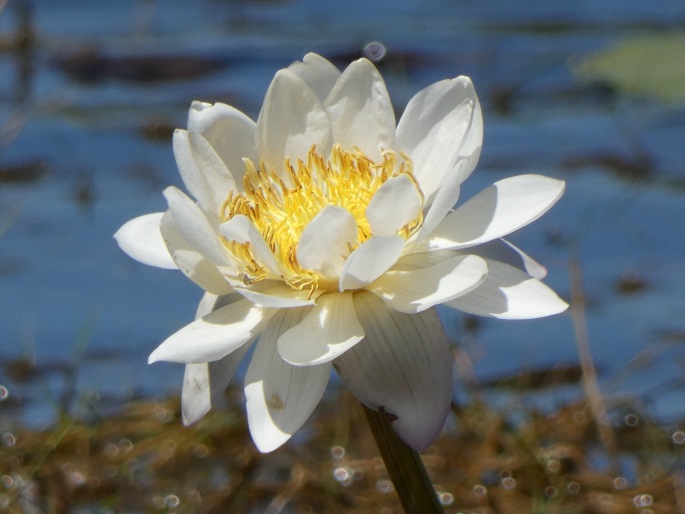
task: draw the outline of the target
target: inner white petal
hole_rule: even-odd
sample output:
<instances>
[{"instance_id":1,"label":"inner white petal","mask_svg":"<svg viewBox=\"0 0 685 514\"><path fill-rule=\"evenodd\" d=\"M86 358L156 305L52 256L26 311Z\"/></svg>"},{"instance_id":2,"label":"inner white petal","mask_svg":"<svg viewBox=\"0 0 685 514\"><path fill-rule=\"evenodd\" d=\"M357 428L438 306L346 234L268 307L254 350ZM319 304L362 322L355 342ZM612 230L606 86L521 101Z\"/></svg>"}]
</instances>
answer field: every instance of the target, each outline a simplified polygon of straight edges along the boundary
<instances>
[{"instance_id":1,"label":"inner white petal","mask_svg":"<svg viewBox=\"0 0 685 514\"><path fill-rule=\"evenodd\" d=\"M345 208L337 206L327 206L306 226L301 236L297 247L296 256L299 263L303 268L318 272L326 279L337 279L340 275L346 258L350 252L349 248L357 246L358 236L357 225L353 215Z\"/></svg>"},{"instance_id":2,"label":"inner white petal","mask_svg":"<svg viewBox=\"0 0 685 514\"><path fill-rule=\"evenodd\" d=\"M421 195L415 183L408 175L403 174L389 179L379 188L367 206L365 213L374 235L394 235L399 230L417 217L422 207L422 200Z\"/></svg>"},{"instance_id":3,"label":"inner white petal","mask_svg":"<svg viewBox=\"0 0 685 514\"><path fill-rule=\"evenodd\" d=\"M339 291L359 289L371 283L392 267L400 256L404 247L404 241L400 236L382 235L380 236L373 236L354 251L348 258L343 268L339 283Z\"/></svg>"}]
</instances>

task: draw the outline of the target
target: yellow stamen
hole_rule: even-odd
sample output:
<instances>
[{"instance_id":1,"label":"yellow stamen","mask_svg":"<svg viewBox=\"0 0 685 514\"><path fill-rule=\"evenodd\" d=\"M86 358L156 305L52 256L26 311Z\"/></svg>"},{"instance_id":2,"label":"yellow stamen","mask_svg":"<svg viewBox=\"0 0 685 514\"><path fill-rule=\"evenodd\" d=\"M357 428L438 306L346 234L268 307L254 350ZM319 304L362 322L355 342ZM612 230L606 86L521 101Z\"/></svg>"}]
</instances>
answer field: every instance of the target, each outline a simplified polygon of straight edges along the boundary
<instances>
[{"instance_id":1,"label":"yellow stamen","mask_svg":"<svg viewBox=\"0 0 685 514\"><path fill-rule=\"evenodd\" d=\"M376 192L389 178L403 174L409 176L420 191L412 172L412 161L402 153L399 161L396 152L384 151L382 163L375 163L357 148L352 153L335 144L328 159L318 154L314 146L309 151L305 161L299 160L294 165L289 159L285 160L284 173L280 174L262 161L258 169L249 159L245 159L244 193L231 192L222 207L221 217L224 222L239 214L249 218L261 234L279 263L280 278L296 290L310 289L311 296L322 279L316 272L302 268L296 258L297 245L306 226L327 206L341 206L351 213L357 224L359 245L372 236L372 230L365 214L366 208ZM249 244L223 240L245 274L244 283L249 284L267 278L270 272L256 261ZM398 231L398 235L408 238L419 228L423 220L421 212L415 219ZM357 246L348 245L348 251L352 252Z\"/></svg>"}]
</instances>

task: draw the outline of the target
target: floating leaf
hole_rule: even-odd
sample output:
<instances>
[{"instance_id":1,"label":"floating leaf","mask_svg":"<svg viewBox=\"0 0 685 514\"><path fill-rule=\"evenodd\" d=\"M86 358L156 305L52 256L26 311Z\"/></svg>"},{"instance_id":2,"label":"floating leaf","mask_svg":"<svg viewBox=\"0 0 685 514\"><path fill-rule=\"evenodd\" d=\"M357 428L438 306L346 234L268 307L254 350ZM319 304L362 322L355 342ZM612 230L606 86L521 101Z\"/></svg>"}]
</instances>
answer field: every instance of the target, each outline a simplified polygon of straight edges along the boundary
<instances>
[{"instance_id":1,"label":"floating leaf","mask_svg":"<svg viewBox=\"0 0 685 514\"><path fill-rule=\"evenodd\" d=\"M621 42L613 47L589 54L573 66L573 71L579 79L586 81L599 81L607 83L624 93L651 96L668 103L685 103L685 34L672 34L665 36L656 36L642 37Z\"/></svg>"}]
</instances>

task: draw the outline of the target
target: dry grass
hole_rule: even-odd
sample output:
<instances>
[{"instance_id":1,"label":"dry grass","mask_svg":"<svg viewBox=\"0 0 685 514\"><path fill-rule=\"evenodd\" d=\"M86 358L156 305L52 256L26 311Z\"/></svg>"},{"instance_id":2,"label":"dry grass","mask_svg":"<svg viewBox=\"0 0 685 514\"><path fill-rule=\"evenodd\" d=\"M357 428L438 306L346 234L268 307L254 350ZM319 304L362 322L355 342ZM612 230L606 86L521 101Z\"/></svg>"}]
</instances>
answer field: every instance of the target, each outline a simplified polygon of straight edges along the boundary
<instances>
[{"instance_id":1,"label":"dry grass","mask_svg":"<svg viewBox=\"0 0 685 514\"><path fill-rule=\"evenodd\" d=\"M0 511L10 514L53 513L271 513L401 513L361 409L347 393L323 403L305 427L301 439L267 455L260 455L249 439L237 391L229 391L230 409L212 413L191 429L181 425L177 400L129 403L119 414L88 424L66 418L51 430L39 432L19 429L3 435L4 447L0 453ZM685 434L655 425L640 416L615 429L617 444L628 478L614 476L595 463L602 452L587 404L576 404L545 416L529 413L529 421L513 427L501 414L481 405L453 410L451 426L422 457L449 513L558 514L685 513L685 490L678 471Z\"/></svg>"}]
</instances>

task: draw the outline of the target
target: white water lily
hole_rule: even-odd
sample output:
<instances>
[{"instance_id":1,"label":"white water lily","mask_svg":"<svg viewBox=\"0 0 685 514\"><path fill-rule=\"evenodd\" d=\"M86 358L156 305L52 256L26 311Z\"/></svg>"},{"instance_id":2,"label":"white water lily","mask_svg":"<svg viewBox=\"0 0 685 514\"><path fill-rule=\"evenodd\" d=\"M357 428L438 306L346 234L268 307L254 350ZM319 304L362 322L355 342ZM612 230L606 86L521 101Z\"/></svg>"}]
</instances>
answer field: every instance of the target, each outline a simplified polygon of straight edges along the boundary
<instances>
[{"instance_id":1,"label":"white water lily","mask_svg":"<svg viewBox=\"0 0 685 514\"><path fill-rule=\"evenodd\" d=\"M253 440L263 453L281 446L306 421L321 398L333 367L353 394L367 406L391 413L396 432L414 449L430 446L443 427L452 398L452 357L434 305L443 304L473 314L503 318L534 318L560 313L568 305L539 280L546 274L542 266L501 238L542 216L563 194L564 182L535 174L502 179L453 210L461 186L475 168L481 150L483 127L480 105L470 79L462 76L430 85L411 99L397 125L386 87L377 69L366 58L354 62L342 72L319 55L310 54L275 75L256 123L241 112L225 104L192 103L187 131L177 129L172 143L184 185L194 200L173 186L163 191L170 209L131 220L114 235L122 249L139 262L163 268L178 268L206 291L194 321L166 339L151 355L149 360L187 363L181 400L185 424L200 419L223 393L249 346L257 342L245 378L247 416Z\"/></svg>"}]
</instances>

